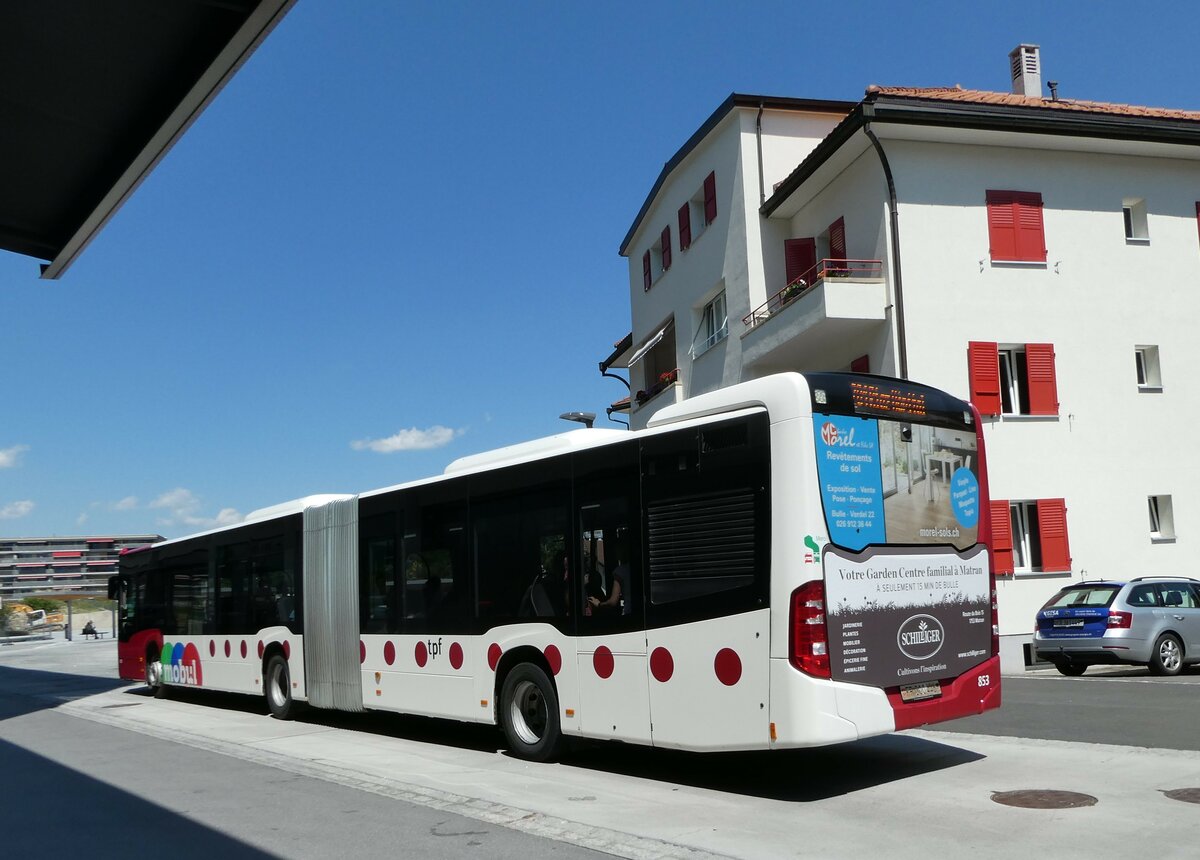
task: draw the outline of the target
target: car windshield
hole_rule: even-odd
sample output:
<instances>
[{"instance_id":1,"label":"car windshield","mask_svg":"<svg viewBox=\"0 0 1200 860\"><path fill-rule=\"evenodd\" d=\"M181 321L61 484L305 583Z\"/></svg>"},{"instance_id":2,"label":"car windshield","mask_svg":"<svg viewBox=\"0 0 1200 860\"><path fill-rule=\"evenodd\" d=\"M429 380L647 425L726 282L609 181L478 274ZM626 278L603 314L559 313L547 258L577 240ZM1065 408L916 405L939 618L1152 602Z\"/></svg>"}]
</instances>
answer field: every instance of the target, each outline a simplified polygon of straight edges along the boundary
<instances>
[{"instance_id":1,"label":"car windshield","mask_svg":"<svg viewBox=\"0 0 1200 860\"><path fill-rule=\"evenodd\" d=\"M1043 609L1070 607L1106 607L1110 605L1121 587L1114 585L1102 585L1100 586L1079 586L1065 589L1057 594L1046 603Z\"/></svg>"}]
</instances>

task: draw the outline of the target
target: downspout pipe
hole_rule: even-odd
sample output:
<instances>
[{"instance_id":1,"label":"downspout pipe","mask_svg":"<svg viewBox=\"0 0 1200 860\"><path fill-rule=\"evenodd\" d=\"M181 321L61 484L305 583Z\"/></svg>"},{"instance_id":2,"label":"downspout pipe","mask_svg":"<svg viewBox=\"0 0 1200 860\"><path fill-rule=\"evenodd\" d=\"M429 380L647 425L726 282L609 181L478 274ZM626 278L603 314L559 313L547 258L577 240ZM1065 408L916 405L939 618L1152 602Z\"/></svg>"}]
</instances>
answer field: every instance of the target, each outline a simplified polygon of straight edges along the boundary
<instances>
[{"instance_id":1,"label":"downspout pipe","mask_svg":"<svg viewBox=\"0 0 1200 860\"><path fill-rule=\"evenodd\" d=\"M760 101L756 122L756 133L757 153L758 169L760 188L760 206L766 201L765 191L765 182L762 149L762 118L764 110L764 103Z\"/></svg>"},{"instance_id":2,"label":"downspout pipe","mask_svg":"<svg viewBox=\"0 0 1200 860\"><path fill-rule=\"evenodd\" d=\"M888 160L880 142L872 130L869 120L873 113L873 106L864 104L863 109L864 120L863 131L873 146L880 160L887 184L890 227L890 239L896 325L897 329L898 369L900 378L908 379L906 333L901 266L900 241L897 200L893 175Z\"/></svg>"}]
</instances>

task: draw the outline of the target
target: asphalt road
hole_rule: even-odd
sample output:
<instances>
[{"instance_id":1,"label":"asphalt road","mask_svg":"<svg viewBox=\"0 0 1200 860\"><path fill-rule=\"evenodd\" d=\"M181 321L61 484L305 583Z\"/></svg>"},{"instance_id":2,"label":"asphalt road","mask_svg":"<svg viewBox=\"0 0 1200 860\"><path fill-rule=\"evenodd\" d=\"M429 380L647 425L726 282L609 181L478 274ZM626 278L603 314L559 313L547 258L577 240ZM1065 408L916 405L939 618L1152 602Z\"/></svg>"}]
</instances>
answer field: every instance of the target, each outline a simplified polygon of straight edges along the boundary
<instances>
[{"instance_id":1,"label":"asphalt road","mask_svg":"<svg viewBox=\"0 0 1200 860\"><path fill-rule=\"evenodd\" d=\"M313 712L286 724L262 715L262 703L250 697L184 692L163 701L115 679L112 642L0 647L0 833L5 834L0 856L35 856L44 851L46 833L65 833L62 849L99 858L156 854L173 857L537 857L899 857L970 854L977 860L1033 853L1073 857L1081 833L1104 834L1104 855L1136 854L1191 859L1199 807L1170 798L1167 792L1200 792L1200 756L1187 730L1200 692L1200 675L1155 680L1138 670L1106 670L1071 679L1041 672L1005 680L1005 706L1000 711L933 730L907 732L832 747L777 753L701 755L612 744L581 744L558 765L531 765L505 756L495 729L393 715ZM1048 789L1084 793L1094 805L1069 810L1015 809L996 803L994 792Z\"/></svg>"},{"instance_id":2,"label":"asphalt road","mask_svg":"<svg viewBox=\"0 0 1200 860\"><path fill-rule=\"evenodd\" d=\"M1173 678L1154 677L1143 667L1093 667L1082 677L1064 677L1051 668L1003 678L1003 707L985 714L928 727L930 731L1108 744L1165 749L1200 750L1200 732L1196 718L1200 715L1200 669L1192 668Z\"/></svg>"}]
</instances>

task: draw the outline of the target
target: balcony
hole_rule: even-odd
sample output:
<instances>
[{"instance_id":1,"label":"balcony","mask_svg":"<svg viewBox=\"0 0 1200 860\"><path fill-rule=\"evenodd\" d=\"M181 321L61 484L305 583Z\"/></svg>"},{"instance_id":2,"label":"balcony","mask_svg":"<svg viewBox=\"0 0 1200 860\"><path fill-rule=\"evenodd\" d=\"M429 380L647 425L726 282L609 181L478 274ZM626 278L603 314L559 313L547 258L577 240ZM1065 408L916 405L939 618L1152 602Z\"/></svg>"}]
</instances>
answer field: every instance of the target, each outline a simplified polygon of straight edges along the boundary
<instances>
[{"instance_id":1,"label":"balcony","mask_svg":"<svg viewBox=\"0 0 1200 860\"><path fill-rule=\"evenodd\" d=\"M823 259L805 274L793 281L743 318L742 348L744 365L768 372L776 370L838 366L864 351L856 341L875 335L886 320L887 293L881 260Z\"/></svg>"}]
</instances>

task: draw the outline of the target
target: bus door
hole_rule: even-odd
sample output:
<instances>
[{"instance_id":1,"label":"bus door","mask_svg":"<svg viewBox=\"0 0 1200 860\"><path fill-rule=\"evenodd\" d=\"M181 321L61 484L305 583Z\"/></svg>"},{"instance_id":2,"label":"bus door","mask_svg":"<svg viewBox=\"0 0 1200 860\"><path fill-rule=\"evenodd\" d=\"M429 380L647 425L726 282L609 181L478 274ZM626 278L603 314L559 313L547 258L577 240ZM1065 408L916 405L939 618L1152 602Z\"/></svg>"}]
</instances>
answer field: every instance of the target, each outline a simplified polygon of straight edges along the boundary
<instances>
[{"instance_id":1,"label":"bus door","mask_svg":"<svg viewBox=\"0 0 1200 860\"><path fill-rule=\"evenodd\" d=\"M583 451L576 457L576 526L579 543L574 554L575 571L571 613L575 615L578 640L579 704L576 727L564 720L564 732L581 732L590 737L649 743L651 735L646 646L638 530L637 479L637 446L635 442L606 448L601 455Z\"/></svg>"}]
</instances>

